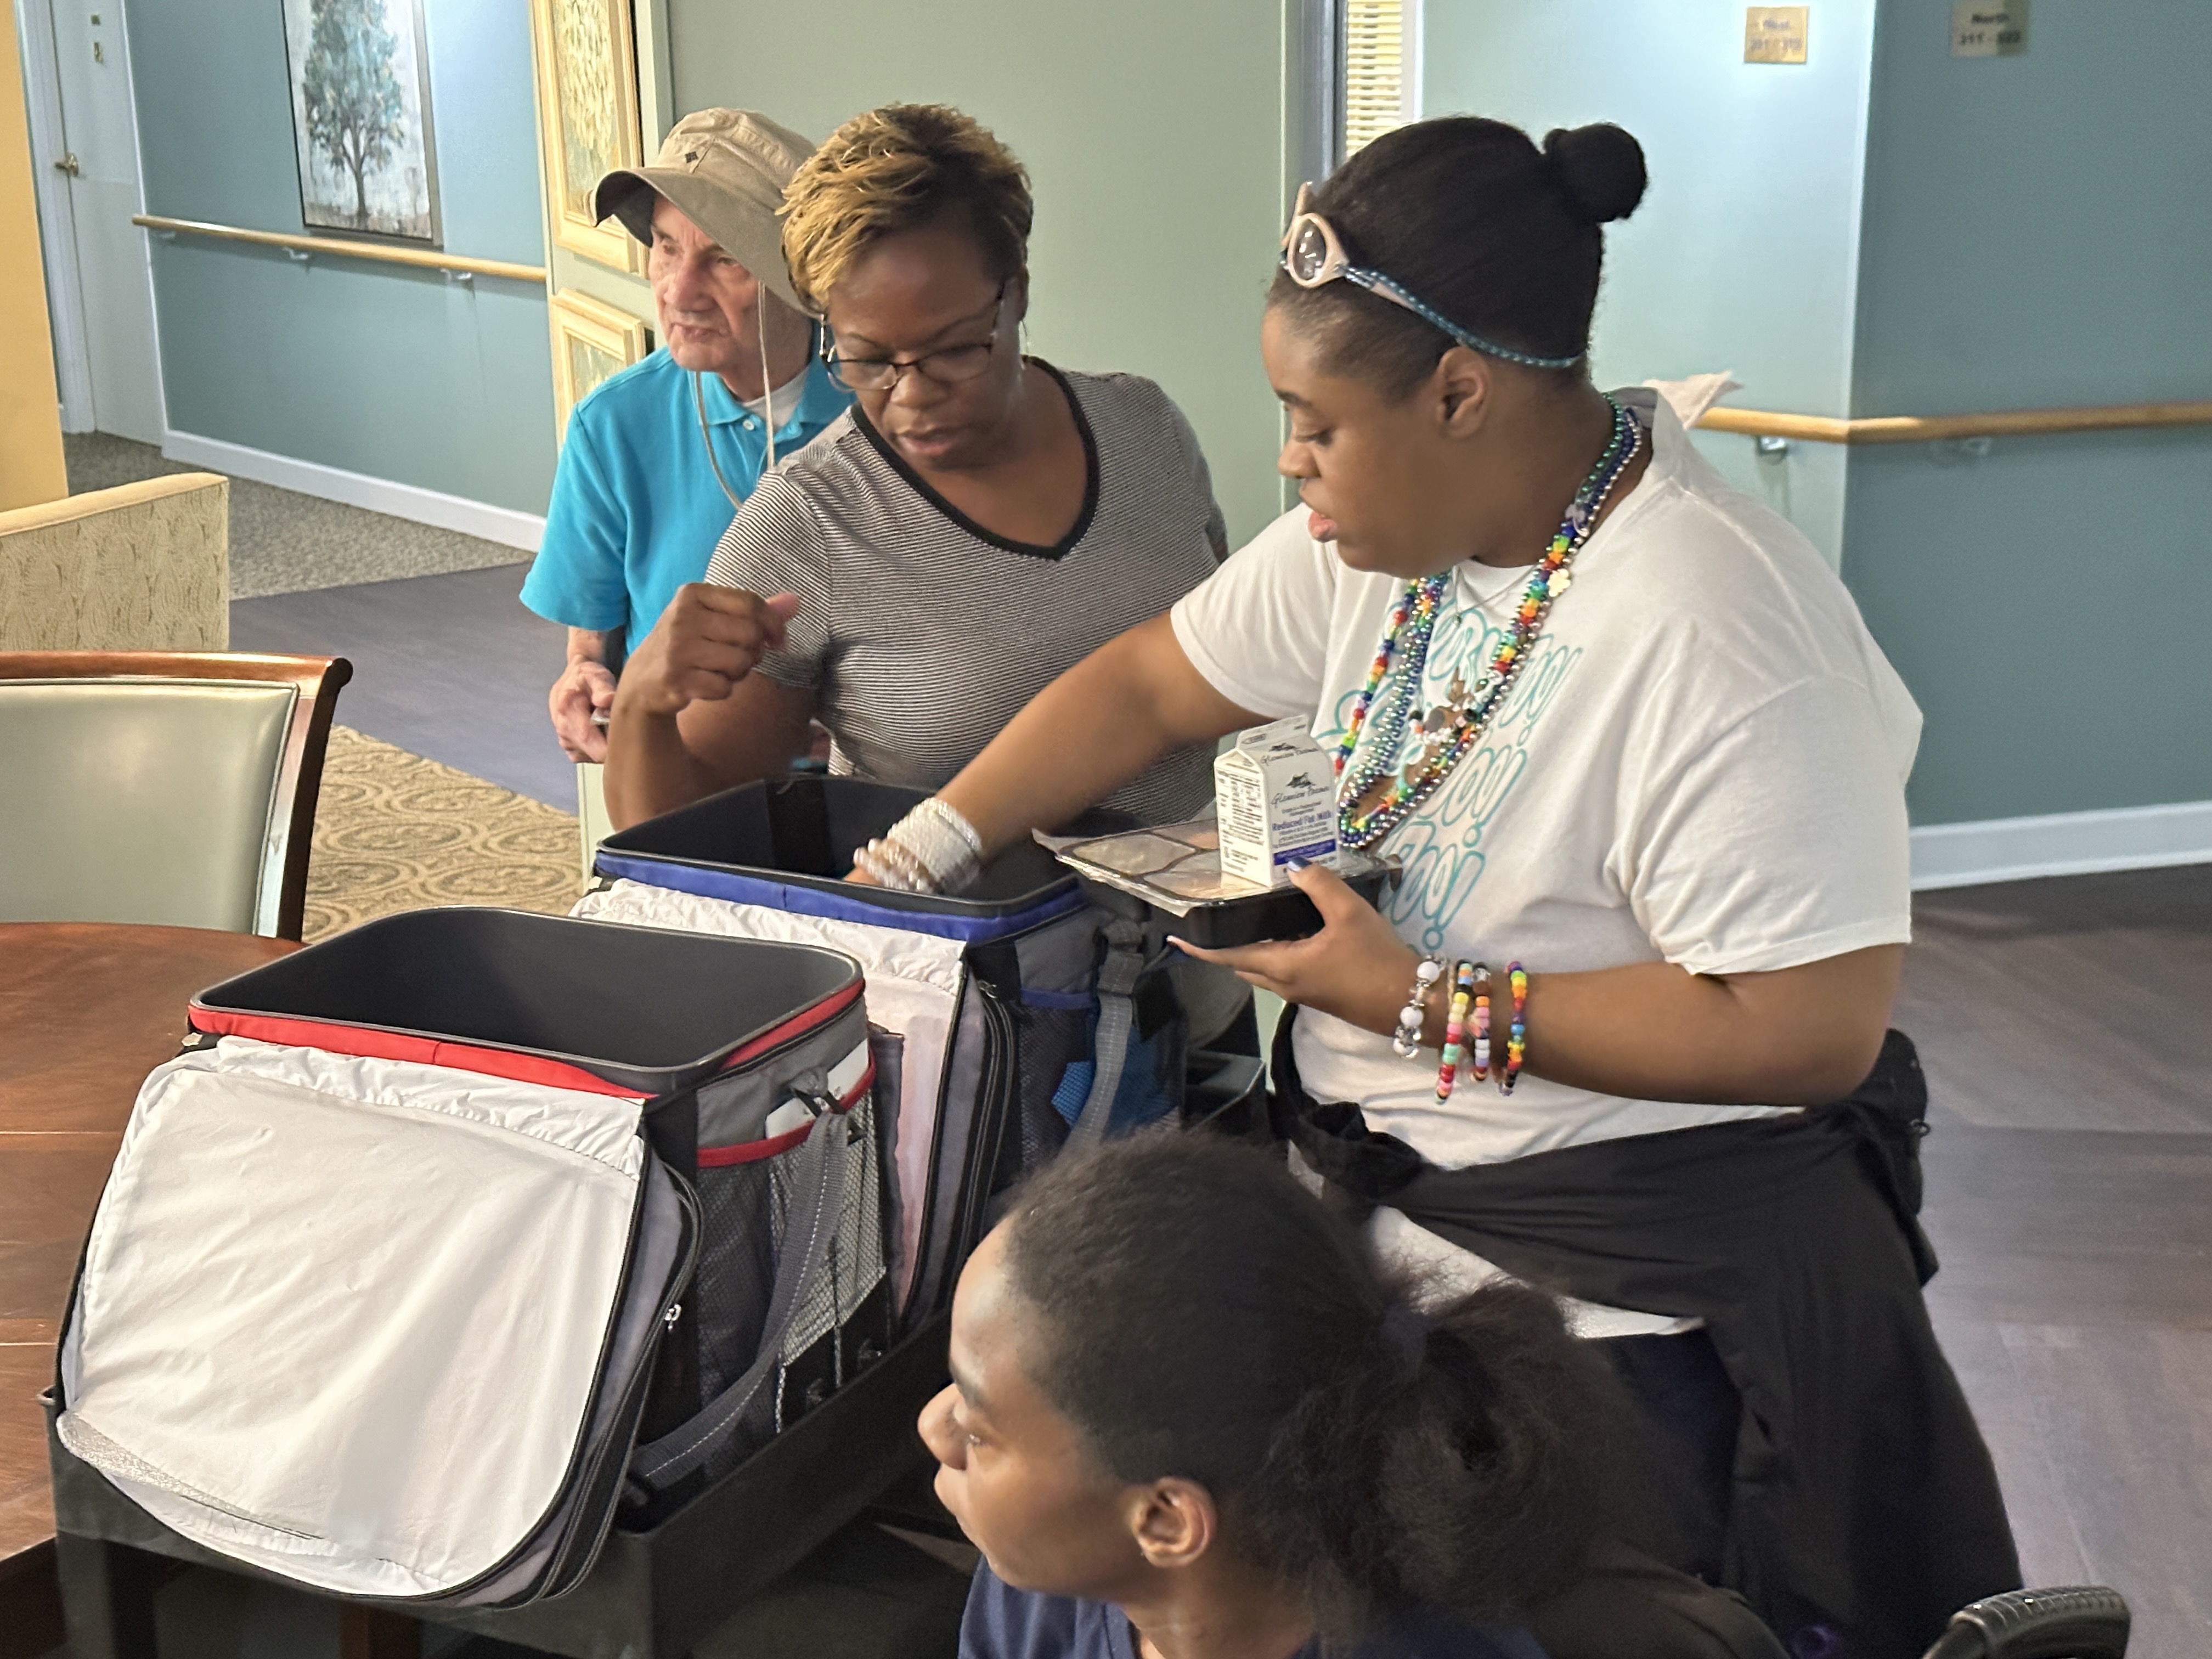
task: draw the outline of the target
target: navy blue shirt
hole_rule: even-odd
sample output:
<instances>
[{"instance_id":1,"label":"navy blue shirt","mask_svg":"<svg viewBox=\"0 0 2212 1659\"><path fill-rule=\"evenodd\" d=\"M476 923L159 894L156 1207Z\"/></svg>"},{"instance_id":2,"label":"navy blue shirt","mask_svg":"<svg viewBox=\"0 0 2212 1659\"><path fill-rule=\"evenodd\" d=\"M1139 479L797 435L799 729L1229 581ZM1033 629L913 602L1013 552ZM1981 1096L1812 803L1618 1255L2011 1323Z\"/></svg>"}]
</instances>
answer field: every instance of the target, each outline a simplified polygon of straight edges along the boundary
<instances>
[{"instance_id":1,"label":"navy blue shirt","mask_svg":"<svg viewBox=\"0 0 2212 1659\"><path fill-rule=\"evenodd\" d=\"M1139 1659L1137 1638L1125 1614L1112 1604L1013 1589L997 1578L986 1563L978 1563L964 1613L960 1640L960 1659ZM1542 1648L1525 1629L1491 1627L1474 1628L1437 1621L1425 1621L1334 1654L1331 1659L1547 1659ZM1310 1641L1288 1659L1320 1659L1319 1642Z\"/></svg>"}]
</instances>

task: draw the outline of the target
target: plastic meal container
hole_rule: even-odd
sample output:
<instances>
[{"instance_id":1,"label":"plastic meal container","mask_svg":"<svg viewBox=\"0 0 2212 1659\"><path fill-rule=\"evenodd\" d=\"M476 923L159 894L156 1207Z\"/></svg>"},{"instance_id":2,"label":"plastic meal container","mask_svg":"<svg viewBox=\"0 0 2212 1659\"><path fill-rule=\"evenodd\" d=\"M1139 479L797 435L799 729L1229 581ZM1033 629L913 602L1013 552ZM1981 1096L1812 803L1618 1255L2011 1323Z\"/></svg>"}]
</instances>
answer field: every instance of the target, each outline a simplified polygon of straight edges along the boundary
<instances>
[{"instance_id":1,"label":"plastic meal container","mask_svg":"<svg viewBox=\"0 0 2212 1659\"><path fill-rule=\"evenodd\" d=\"M1164 911L1170 933L1204 949L1224 949L1267 941L1296 939L1321 932L1322 922L1319 911L1304 893L1293 886L1260 894L1198 902L1180 917ZM1379 908L1384 888L1394 872L1386 866L1346 877L1346 884L1366 902Z\"/></svg>"},{"instance_id":2,"label":"plastic meal container","mask_svg":"<svg viewBox=\"0 0 2212 1659\"><path fill-rule=\"evenodd\" d=\"M389 1058L439 1063L440 1047L499 1051L579 1068L620 1087L653 1096L685 1087L720 1070L733 1053L857 982L860 968L851 958L824 950L489 908L452 907L409 912L375 920L215 986L191 1000L190 1021L195 1031L314 1047L319 1028L389 1034Z\"/></svg>"},{"instance_id":3,"label":"plastic meal container","mask_svg":"<svg viewBox=\"0 0 2212 1659\"><path fill-rule=\"evenodd\" d=\"M1046 838L1057 857L1082 879L1135 896L1158 914L1167 932L1201 948L1218 949L1310 936L1322 928L1319 910L1300 889L1288 884L1264 890L1249 882L1222 876L1218 863L1218 828L1212 819L1204 818L1131 830L1078 832ZM1340 875L1358 896L1377 908L1396 866L1358 850L1346 850L1336 861Z\"/></svg>"}]
</instances>

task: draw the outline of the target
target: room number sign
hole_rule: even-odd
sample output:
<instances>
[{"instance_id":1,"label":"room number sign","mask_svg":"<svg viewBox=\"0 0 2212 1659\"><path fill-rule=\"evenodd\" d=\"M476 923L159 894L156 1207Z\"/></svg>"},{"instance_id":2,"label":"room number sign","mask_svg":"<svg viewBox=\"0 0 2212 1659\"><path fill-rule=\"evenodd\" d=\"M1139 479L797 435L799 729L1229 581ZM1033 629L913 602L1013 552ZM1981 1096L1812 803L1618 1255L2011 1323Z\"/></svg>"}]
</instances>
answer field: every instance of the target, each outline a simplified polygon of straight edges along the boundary
<instances>
[{"instance_id":1,"label":"room number sign","mask_svg":"<svg viewBox=\"0 0 2212 1659\"><path fill-rule=\"evenodd\" d=\"M1747 7L1743 60L1748 64L1805 64L1808 60L1809 5Z\"/></svg>"},{"instance_id":2,"label":"room number sign","mask_svg":"<svg viewBox=\"0 0 2212 1659\"><path fill-rule=\"evenodd\" d=\"M1954 0L1952 15L1951 55L1954 57L1988 57L2021 54L2026 51L2027 34L2027 0L2009 0L2009 3L1991 3L1991 0Z\"/></svg>"}]
</instances>

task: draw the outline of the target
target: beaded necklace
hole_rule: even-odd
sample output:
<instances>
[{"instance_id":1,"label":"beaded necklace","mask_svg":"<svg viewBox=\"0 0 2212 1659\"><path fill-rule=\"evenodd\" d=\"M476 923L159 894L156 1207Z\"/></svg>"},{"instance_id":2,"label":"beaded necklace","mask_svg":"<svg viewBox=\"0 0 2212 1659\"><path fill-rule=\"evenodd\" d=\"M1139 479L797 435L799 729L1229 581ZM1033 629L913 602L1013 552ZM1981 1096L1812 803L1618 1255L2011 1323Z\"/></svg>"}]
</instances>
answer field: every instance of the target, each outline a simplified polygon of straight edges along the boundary
<instances>
[{"instance_id":1,"label":"beaded necklace","mask_svg":"<svg viewBox=\"0 0 2212 1659\"><path fill-rule=\"evenodd\" d=\"M1474 690L1462 701L1455 692L1449 733L1441 738L1431 732L1419 758L1401 769L1397 761L1409 720L1419 705L1430 641L1453 575L1450 571L1413 581L1390 613L1386 629L1334 760L1339 781L1340 841L1353 848L1366 848L1390 833L1430 797L1480 735L1529 655L1553 602L1571 583L1568 565L1588 538L1613 489L1642 447L1641 426L1609 395L1613 422L1607 447L1577 489L1558 531L1528 580L1506 634ZM1368 725L1377 693L1395 662L1402 662L1399 693ZM1368 737L1366 762L1346 772L1364 733ZM1387 778L1389 787L1371 807L1362 804Z\"/></svg>"}]
</instances>

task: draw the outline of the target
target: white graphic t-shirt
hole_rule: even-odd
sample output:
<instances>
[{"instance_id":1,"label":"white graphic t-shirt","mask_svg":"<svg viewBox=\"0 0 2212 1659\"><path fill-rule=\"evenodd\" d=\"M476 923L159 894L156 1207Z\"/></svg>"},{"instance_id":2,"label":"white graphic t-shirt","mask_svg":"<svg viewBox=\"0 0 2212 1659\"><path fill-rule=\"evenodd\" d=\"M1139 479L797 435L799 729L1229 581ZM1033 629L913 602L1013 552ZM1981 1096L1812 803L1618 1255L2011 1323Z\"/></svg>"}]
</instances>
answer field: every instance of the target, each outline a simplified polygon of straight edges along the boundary
<instances>
[{"instance_id":1,"label":"white graphic t-shirt","mask_svg":"<svg viewBox=\"0 0 2212 1659\"><path fill-rule=\"evenodd\" d=\"M1584 545L1518 678L1480 738L1425 805L1371 850L1396 857L1405 875L1387 911L1401 936L1423 952L1559 973L1662 959L1698 973L1772 971L1910 937L1905 784L1918 740L1919 711L1867 631L1846 589L1799 532L1763 504L1735 490L1697 453L1670 409L1647 390L1614 394L1649 422L1654 454L1644 477ZM1226 698L1267 718L1304 714L1325 747L1340 741L1404 580L1351 570L1308 533L1303 508L1277 520L1172 610L1173 629L1194 665ZM1295 1047L1304 1085L1316 1099L1357 1102L1369 1121L1445 1168L1510 1159L1557 1147L1756 1115L1772 1109L1627 1100L1525 1075L1510 1098L1465 1078L1445 1105L1434 1100L1436 1056L1400 1060L1387 1038L1308 1009L1299 1014ZM1482 678L1530 574L1465 562L1454 573L1426 658L1420 704L1433 718ZM1382 1239L1437 1255L1434 1236L1384 1217ZM1394 703L1402 660L1375 698L1376 711Z\"/></svg>"}]
</instances>

